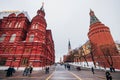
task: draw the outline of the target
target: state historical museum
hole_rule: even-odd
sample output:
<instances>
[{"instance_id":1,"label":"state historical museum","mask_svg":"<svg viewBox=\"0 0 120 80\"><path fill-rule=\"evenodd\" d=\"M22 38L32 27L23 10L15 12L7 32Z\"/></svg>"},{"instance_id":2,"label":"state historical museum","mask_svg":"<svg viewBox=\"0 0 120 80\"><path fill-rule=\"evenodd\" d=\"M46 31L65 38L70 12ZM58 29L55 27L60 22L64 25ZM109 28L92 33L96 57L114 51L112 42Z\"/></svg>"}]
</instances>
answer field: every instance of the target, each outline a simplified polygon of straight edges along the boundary
<instances>
[{"instance_id":1,"label":"state historical museum","mask_svg":"<svg viewBox=\"0 0 120 80\"><path fill-rule=\"evenodd\" d=\"M9 66L22 67L27 65L31 65L35 67L42 67L47 65L51 65L54 64L55 60L54 42L52 37L52 33L50 29L46 29L47 25L46 21L44 17L45 17L45 13L42 4L42 7L37 11L37 15L30 21L29 20L24 13L21 13L17 15L14 13L13 13L6 17L4 17L1 19L0 20L0 66Z\"/></svg>"}]
</instances>

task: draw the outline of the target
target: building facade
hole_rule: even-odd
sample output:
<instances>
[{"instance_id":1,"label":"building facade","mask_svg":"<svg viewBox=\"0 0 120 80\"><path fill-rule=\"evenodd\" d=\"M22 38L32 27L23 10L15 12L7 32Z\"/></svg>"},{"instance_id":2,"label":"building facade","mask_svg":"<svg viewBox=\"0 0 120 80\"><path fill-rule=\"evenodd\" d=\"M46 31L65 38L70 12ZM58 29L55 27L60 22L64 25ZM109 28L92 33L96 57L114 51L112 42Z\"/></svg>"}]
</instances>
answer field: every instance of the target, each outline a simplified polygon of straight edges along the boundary
<instances>
[{"instance_id":1,"label":"building facade","mask_svg":"<svg viewBox=\"0 0 120 80\"><path fill-rule=\"evenodd\" d=\"M55 60L54 42L52 37L52 33L50 29L46 29L47 25L45 18L45 13L42 4L42 7L37 11L37 15L30 21L27 16L23 13L22 12L16 15L15 13L12 13L7 16L8 17L2 17L4 18L0 19L0 65L3 66L9 66L22 67L27 65L31 65L35 67L42 67L47 65L51 65L54 64Z\"/></svg>"},{"instance_id":2,"label":"building facade","mask_svg":"<svg viewBox=\"0 0 120 80\"><path fill-rule=\"evenodd\" d=\"M117 49L114 41L111 34L109 27L105 26L104 24L100 22L98 18L97 18L92 10L90 10L90 29L89 27L88 37L91 43L91 45L92 53L91 53L93 56L95 63L99 63L97 64L104 67L110 67L110 66L114 67L118 69L119 68L120 70L120 56Z\"/></svg>"}]
</instances>

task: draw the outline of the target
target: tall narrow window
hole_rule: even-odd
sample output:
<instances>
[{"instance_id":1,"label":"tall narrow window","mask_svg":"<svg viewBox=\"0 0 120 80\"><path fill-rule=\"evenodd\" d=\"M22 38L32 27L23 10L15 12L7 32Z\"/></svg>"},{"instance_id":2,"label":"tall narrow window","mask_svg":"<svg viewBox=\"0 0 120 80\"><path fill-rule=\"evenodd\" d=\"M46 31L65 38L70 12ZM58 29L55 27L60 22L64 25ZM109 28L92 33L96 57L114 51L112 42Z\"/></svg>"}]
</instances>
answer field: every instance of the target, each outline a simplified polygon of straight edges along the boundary
<instances>
[{"instance_id":1,"label":"tall narrow window","mask_svg":"<svg viewBox=\"0 0 120 80\"><path fill-rule=\"evenodd\" d=\"M18 26L19 29L21 26L21 21Z\"/></svg>"},{"instance_id":2,"label":"tall narrow window","mask_svg":"<svg viewBox=\"0 0 120 80\"><path fill-rule=\"evenodd\" d=\"M9 27L10 22L7 22L6 26L4 27Z\"/></svg>"},{"instance_id":3,"label":"tall narrow window","mask_svg":"<svg viewBox=\"0 0 120 80\"><path fill-rule=\"evenodd\" d=\"M29 38L29 42L33 42L34 40L34 35L32 33Z\"/></svg>"},{"instance_id":4,"label":"tall narrow window","mask_svg":"<svg viewBox=\"0 0 120 80\"><path fill-rule=\"evenodd\" d=\"M3 42L6 36L6 34L2 34L2 36L0 38L0 42Z\"/></svg>"},{"instance_id":5,"label":"tall narrow window","mask_svg":"<svg viewBox=\"0 0 120 80\"><path fill-rule=\"evenodd\" d=\"M11 37L9 42L14 42L15 38L16 38L16 34L13 34Z\"/></svg>"},{"instance_id":6,"label":"tall narrow window","mask_svg":"<svg viewBox=\"0 0 120 80\"><path fill-rule=\"evenodd\" d=\"M26 57L22 58L21 65L27 65L28 63L28 58L24 58Z\"/></svg>"},{"instance_id":7,"label":"tall narrow window","mask_svg":"<svg viewBox=\"0 0 120 80\"><path fill-rule=\"evenodd\" d=\"M17 22L15 26L16 29L19 23Z\"/></svg>"},{"instance_id":8,"label":"tall narrow window","mask_svg":"<svg viewBox=\"0 0 120 80\"><path fill-rule=\"evenodd\" d=\"M0 60L0 66L5 66L5 64L7 60L7 58L3 57L1 57Z\"/></svg>"},{"instance_id":9,"label":"tall narrow window","mask_svg":"<svg viewBox=\"0 0 120 80\"><path fill-rule=\"evenodd\" d=\"M12 22L10 22L9 27L12 27Z\"/></svg>"},{"instance_id":10,"label":"tall narrow window","mask_svg":"<svg viewBox=\"0 0 120 80\"><path fill-rule=\"evenodd\" d=\"M38 29L38 22L35 26L35 29Z\"/></svg>"},{"instance_id":11,"label":"tall narrow window","mask_svg":"<svg viewBox=\"0 0 120 80\"><path fill-rule=\"evenodd\" d=\"M35 24L33 24L32 27L33 30L35 28Z\"/></svg>"},{"instance_id":12,"label":"tall narrow window","mask_svg":"<svg viewBox=\"0 0 120 80\"><path fill-rule=\"evenodd\" d=\"M17 22L15 26L15 28L20 28L21 26L21 22Z\"/></svg>"}]
</instances>

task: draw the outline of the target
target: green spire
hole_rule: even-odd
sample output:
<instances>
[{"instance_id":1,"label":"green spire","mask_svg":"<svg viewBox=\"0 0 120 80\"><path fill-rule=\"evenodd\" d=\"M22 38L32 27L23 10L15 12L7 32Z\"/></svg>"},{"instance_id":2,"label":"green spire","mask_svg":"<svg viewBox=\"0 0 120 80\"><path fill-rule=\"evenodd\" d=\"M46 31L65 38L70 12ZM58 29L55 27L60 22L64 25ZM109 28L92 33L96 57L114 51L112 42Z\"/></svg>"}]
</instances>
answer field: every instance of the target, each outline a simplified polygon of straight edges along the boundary
<instances>
[{"instance_id":1,"label":"green spire","mask_svg":"<svg viewBox=\"0 0 120 80\"><path fill-rule=\"evenodd\" d=\"M90 14L89 12L90 16L90 25L96 23L96 22L100 22L98 18L97 18L94 13L90 8Z\"/></svg>"}]
</instances>

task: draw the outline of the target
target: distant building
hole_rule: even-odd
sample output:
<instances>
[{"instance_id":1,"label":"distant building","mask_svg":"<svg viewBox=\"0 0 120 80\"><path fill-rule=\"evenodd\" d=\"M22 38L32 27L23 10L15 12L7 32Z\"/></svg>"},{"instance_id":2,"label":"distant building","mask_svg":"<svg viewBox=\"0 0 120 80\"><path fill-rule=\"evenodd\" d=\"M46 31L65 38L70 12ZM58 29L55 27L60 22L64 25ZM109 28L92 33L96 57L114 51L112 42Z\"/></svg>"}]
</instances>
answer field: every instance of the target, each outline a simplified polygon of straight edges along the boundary
<instances>
[{"instance_id":1,"label":"distant building","mask_svg":"<svg viewBox=\"0 0 120 80\"><path fill-rule=\"evenodd\" d=\"M72 53L71 44L69 39L68 44L68 53L67 54L63 56L63 62L68 62L68 58Z\"/></svg>"},{"instance_id":2,"label":"distant building","mask_svg":"<svg viewBox=\"0 0 120 80\"><path fill-rule=\"evenodd\" d=\"M13 12L14 11L8 12L0 12L0 48L0 66L14 66L20 68L18 67L23 67L27 65L31 65L35 67L42 67L47 65L51 65L54 64L55 60L54 42L52 36L52 32L50 29L46 29L47 25L46 21L44 17L45 17L45 13L43 7L43 6L37 11L37 15L35 17L34 16L30 22L29 17L26 12L21 12L17 11Z\"/></svg>"},{"instance_id":3,"label":"distant building","mask_svg":"<svg viewBox=\"0 0 120 80\"><path fill-rule=\"evenodd\" d=\"M120 43L116 43L116 46L119 54L120 56Z\"/></svg>"}]
</instances>

